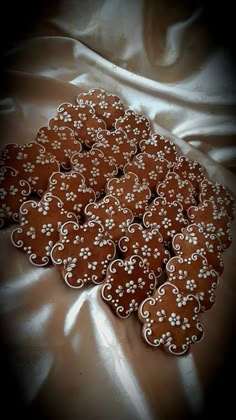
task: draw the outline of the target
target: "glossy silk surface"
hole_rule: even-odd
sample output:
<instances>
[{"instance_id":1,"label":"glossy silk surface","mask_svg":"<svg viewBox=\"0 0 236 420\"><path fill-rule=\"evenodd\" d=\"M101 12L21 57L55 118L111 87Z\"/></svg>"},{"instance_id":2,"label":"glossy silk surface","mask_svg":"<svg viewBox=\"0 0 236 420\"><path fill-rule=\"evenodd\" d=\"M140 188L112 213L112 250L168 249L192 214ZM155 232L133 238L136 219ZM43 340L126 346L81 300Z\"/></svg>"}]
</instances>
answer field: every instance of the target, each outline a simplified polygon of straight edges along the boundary
<instances>
[{"instance_id":1,"label":"glossy silk surface","mask_svg":"<svg viewBox=\"0 0 236 420\"><path fill-rule=\"evenodd\" d=\"M73 102L77 95L94 87L100 87L119 96L126 105L149 117L154 131L164 135L178 145L185 155L201 163L206 169L210 178L226 185L236 198L236 148L234 144L236 131L235 112L235 84L231 60L227 51L211 42L207 29L201 18L202 7L186 7L182 1L130 1L106 0L77 2L63 0L55 3L36 28L32 37L10 51L6 59L7 79L0 105L1 146L12 142L22 144L35 139L37 132L56 112L57 106L63 102ZM200 414L207 388L222 365L227 346L235 328L236 300L235 270L236 237L235 222L232 226L233 240L231 247L224 252L223 257L225 268L216 291L216 303L210 311L199 316L206 330L204 339L191 347L191 353L182 357L174 357L147 345L141 335L141 324L135 314L125 321L117 318L101 298L101 286L87 287L77 291L68 287L55 267L39 268L30 264L26 255L15 249L9 240L13 225L0 230L0 257L1 271L0 294L0 313L3 338L8 344L14 370L18 376L26 403L38 402L45 413L59 419L140 419L144 420L181 418L185 415Z\"/></svg>"}]
</instances>

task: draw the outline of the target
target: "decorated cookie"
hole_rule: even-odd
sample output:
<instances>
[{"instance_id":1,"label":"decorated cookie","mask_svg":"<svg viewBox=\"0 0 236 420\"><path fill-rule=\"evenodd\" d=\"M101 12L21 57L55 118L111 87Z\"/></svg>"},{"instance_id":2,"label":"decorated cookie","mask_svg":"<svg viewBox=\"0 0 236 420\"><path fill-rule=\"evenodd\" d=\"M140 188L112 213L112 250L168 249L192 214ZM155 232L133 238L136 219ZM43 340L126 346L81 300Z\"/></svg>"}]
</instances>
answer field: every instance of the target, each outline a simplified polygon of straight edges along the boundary
<instances>
[{"instance_id":1,"label":"decorated cookie","mask_svg":"<svg viewBox=\"0 0 236 420\"><path fill-rule=\"evenodd\" d=\"M132 161L127 163L124 168L124 172L125 174L129 172L135 173L143 184L146 184L153 192L156 186L159 182L163 180L167 173L169 168L169 162L162 158L157 158L144 152L145 153L140 153L133 158Z\"/></svg>"},{"instance_id":2,"label":"decorated cookie","mask_svg":"<svg viewBox=\"0 0 236 420\"><path fill-rule=\"evenodd\" d=\"M92 107L88 105L81 103L78 105L73 105L69 103L64 103L59 106L57 111L57 115L49 121L49 126L54 130L60 127L65 126L70 128L73 130L76 140L79 140L84 146L91 147L96 140L96 136L99 129L105 129L106 127L105 122L97 117Z\"/></svg>"},{"instance_id":3,"label":"decorated cookie","mask_svg":"<svg viewBox=\"0 0 236 420\"><path fill-rule=\"evenodd\" d=\"M105 121L108 129L112 129L117 118L118 118L124 115L124 106L121 101L120 98L113 94L109 93L102 89L94 88L96 89L90 89L89 92L78 94L77 100L78 104L84 103L90 105L94 110L97 116Z\"/></svg>"},{"instance_id":4,"label":"decorated cookie","mask_svg":"<svg viewBox=\"0 0 236 420\"><path fill-rule=\"evenodd\" d=\"M164 245L169 245L173 237L176 233L181 231L181 229L188 224L188 221L184 218L183 213L183 207L179 202L175 201L170 202L165 199L167 198L157 197L148 207L146 211L143 216L143 223L145 227L150 228L158 228L163 238Z\"/></svg>"},{"instance_id":5,"label":"decorated cookie","mask_svg":"<svg viewBox=\"0 0 236 420\"><path fill-rule=\"evenodd\" d=\"M160 276L162 274L164 266L170 257L169 253L164 247L163 243L163 239L158 229L147 229L143 228L141 224L134 223L129 226L125 235L119 241L118 245L120 250L125 258L130 257L133 255L137 255L141 256L150 270L153 270L156 276Z\"/></svg>"},{"instance_id":6,"label":"decorated cookie","mask_svg":"<svg viewBox=\"0 0 236 420\"><path fill-rule=\"evenodd\" d=\"M138 146L139 142L144 139L148 139L150 137L151 133L151 128L150 123L148 119L145 115L139 114L134 111L130 109L128 109L127 111L126 109L124 116L119 118L115 123L115 128L118 129L122 129L127 135L128 139Z\"/></svg>"},{"instance_id":7,"label":"decorated cookie","mask_svg":"<svg viewBox=\"0 0 236 420\"><path fill-rule=\"evenodd\" d=\"M121 206L120 202L116 197L110 196L106 196L98 202L94 202L87 205L84 210L85 222L92 221L96 221L100 222L107 234L110 239L117 241L126 231L128 227L133 221L134 217L130 209Z\"/></svg>"},{"instance_id":8,"label":"decorated cookie","mask_svg":"<svg viewBox=\"0 0 236 420\"><path fill-rule=\"evenodd\" d=\"M84 176L86 185L90 186L95 192L98 198L102 193L104 191L106 182L117 174L118 170L115 164L111 161L107 160L104 156L103 152L97 149L93 149L82 153L77 153L72 156L71 161L72 170L80 173Z\"/></svg>"},{"instance_id":9,"label":"decorated cookie","mask_svg":"<svg viewBox=\"0 0 236 420\"><path fill-rule=\"evenodd\" d=\"M228 216L224 210L219 208L215 203L209 200L205 200L205 201L197 206L193 206L188 209L187 213L189 220L193 223L203 226L205 231L216 234L219 238L222 244L222 248L224 249L228 248L231 244L232 240L231 233L231 225L230 220Z\"/></svg>"},{"instance_id":10,"label":"decorated cookie","mask_svg":"<svg viewBox=\"0 0 236 420\"><path fill-rule=\"evenodd\" d=\"M74 212L80 219L86 205L91 202L95 201L96 195L94 191L90 188L86 186L84 176L78 172L71 171L66 173L59 172L55 172L50 176L49 180L49 184L48 188L45 193L47 195L53 195L59 197L63 204L64 209L69 212Z\"/></svg>"},{"instance_id":11,"label":"decorated cookie","mask_svg":"<svg viewBox=\"0 0 236 420\"><path fill-rule=\"evenodd\" d=\"M182 229L181 233L177 233L174 237L172 243L172 247L175 254L179 256L186 257L191 257L192 253L197 253L205 256L208 262L209 267L217 272L218 275L222 274L224 267L221 253L222 247L221 242L217 236L213 233L209 233L200 225L192 224L185 227L187 228Z\"/></svg>"},{"instance_id":12,"label":"decorated cookie","mask_svg":"<svg viewBox=\"0 0 236 420\"><path fill-rule=\"evenodd\" d=\"M168 280L178 288L181 293L190 294L190 293L197 297L200 302L202 312L210 309L215 302L215 292L218 282L218 278L217 274L213 269L209 267L207 259L201 254L196 253L191 255L191 257L173 257L166 263L166 272Z\"/></svg>"},{"instance_id":13,"label":"decorated cookie","mask_svg":"<svg viewBox=\"0 0 236 420\"><path fill-rule=\"evenodd\" d=\"M199 185L206 175L206 173L204 169L201 164L195 161L190 160L188 157L184 156L179 156L177 161L174 165L173 168L173 172L174 172L179 175L181 179L186 179L190 181L198 193L199 190Z\"/></svg>"},{"instance_id":14,"label":"decorated cookie","mask_svg":"<svg viewBox=\"0 0 236 420\"><path fill-rule=\"evenodd\" d=\"M127 173L119 178L112 178L107 182L105 190L107 195L111 195L117 198L120 202L122 207L128 207L132 212L135 217L142 217L142 215L147 208L148 202L151 196L151 192L147 185L141 183L136 175L132 173Z\"/></svg>"},{"instance_id":15,"label":"decorated cookie","mask_svg":"<svg viewBox=\"0 0 236 420\"><path fill-rule=\"evenodd\" d=\"M23 203L20 209L20 226L13 231L11 236L12 242L15 246L28 254L30 262L35 265L40 266L47 265L50 261L50 253L53 246L59 238L59 231L62 224L69 220L77 221L76 216L72 213L67 212L63 207L63 204L58 197L50 196L44 196L44 200L38 202L31 200Z\"/></svg>"},{"instance_id":16,"label":"decorated cookie","mask_svg":"<svg viewBox=\"0 0 236 420\"><path fill-rule=\"evenodd\" d=\"M128 318L133 312L137 311L140 304L147 296L151 295L156 285L156 280L153 271L150 271L143 260L140 256L135 255L123 260L117 259L110 263L107 270L106 277L102 290L102 297L108 304L118 317L123 318Z\"/></svg>"},{"instance_id":17,"label":"decorated cookie","mask_svg":"<svg viewBox=\"0 0 236 420\"><path fill-rule=\"evenodd\" d=\"M157 185L156 190L157 194L162 197L165 197L167 201L171 202L174 201L178 201L182 206L184 210L193 205L197 204L194 196L196 192L193 186L189 180L185 179L181 179L178 175L173 172L168 172L168 173L163 181Z\"/></svg>"},{"instance_id":18,"label":"decorated cookie","mask_svg":"<svg viewBox=\"0 0 236 420\"><path fill-rule=\"evenodd\" d=\"M165 159L173 165L177 161L178 157L177 149L174 143L169 140L158 134L152 134L148 139L142 140L139 143L139 147L141 151L141 152L145 152L154 156L157 158L161 159Z\"/></svg>"},{"instance_id":19,"label":"decorated cookie","mask_svg":"<svg viewBox=\"0 0 236 420\"><path fill-rule=\"evenodd\" d=\"M211 181L207 179L205 179L200 183L199 201L204 202L205 200L209 200L215 203L220 210L225 211L229 218L232 220L234 219L235 201L229 190L223 185L219 183Z\"/></svg>"},{"instance_id":20,"label":"decorated cookie","mask_svg":"<svg viewBox=\"0 0 236 420\"><path fill-rule=\"evenodd\" d=\"M51 257L54 265L59 269L67 285L73 288L82 288L86 283L101 284L104 280L108 263L115 257L115 244L104 235L103 227L98 223L94 223L90 222L83 225L79 225L74 222L67 222L62 227L60 231L60 238L53 248L51 253Z\"/></svg>"},{"instance_id":21,"label":"decorated cookie","mask_svg":"<svg viewBox=\"0 0 236 420\"><path fill-rule=\"evenodd\" d=\"M4 165L9 166L13 168L17 171L17 175L20 180L27 181L30 185L33 192L40 196L41 196L46 189L48 183L48 179L52 172L59 170L59 163L55 159L45 152L45 148L41 145L35 142L31 142L24 145L12 144L5 146L2 152L2 158L1 163Z\"/></svg>"},{"instance_id":22,"label":"decorated cookie","mask_svg":"<svg viewBox=\"0 0 236 420\"><path fill-rule=\"evenodd\" d=\"M191 344L199 342L203 337L203 327L199 320L198 314L201 308L199 300L191 294L182 294L177 287L167 281L155 291L152 297L146 298L141 304L138 312L140 321L143 323L143 336L145 340L149 345L160 348L174 355L182 355L188 352Z\"/></svg>"},{"instance_id":23,"label":"decorated cookie","mask_svg":"<svg viewBox=\"0 0 236 420\"><path fill-rule=\"evenodd\" d=\"M49 127L41 127L39 130L35 141L40 144L43 145L47 153L49 153L53 158L59 162L62 169L66 170L70 169L70 158L73 154L82 150L82 144L77 140L75 138L73 130L68 127L62 127L56 127L53 129Z\"/></svg>"},{"instance_id":24,"label":"decorated cookie","mask_svg":"<svg viewBox=\"0 0 236 420\"><path fill-rule=\"evenodd\" d=\"M133 155L137 152L137 148L135 144L130 141L127 137L126 133L121 129L112 131L106 130L100 130L97 134L97 141L93 147L101 150L106 158L114 162L118 168L122 169L125 164L130 161Z\"/></svg>"},{"instance_id":25,"label":"decorated cookie","mask_svg":"<svg viewBox=\"0 0 236 420\"><path fill-rule=\"evenodd\" d=\"M27 200L31 192L31 188L28 182L20 179L16 170L12 168L4 166L0 168L0 228L10 222L19 222L19 210L22 203Z\"/></svg>"}]
</instances>

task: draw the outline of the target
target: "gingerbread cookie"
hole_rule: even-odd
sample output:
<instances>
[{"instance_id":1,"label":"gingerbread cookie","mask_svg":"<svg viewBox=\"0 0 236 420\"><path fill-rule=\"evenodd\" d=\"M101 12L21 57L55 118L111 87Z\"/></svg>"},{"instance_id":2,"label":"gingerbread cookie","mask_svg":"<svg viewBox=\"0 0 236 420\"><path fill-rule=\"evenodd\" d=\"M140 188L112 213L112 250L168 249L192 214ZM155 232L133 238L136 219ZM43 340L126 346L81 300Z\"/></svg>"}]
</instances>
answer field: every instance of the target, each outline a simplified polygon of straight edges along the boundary
<instances>
[{"instance_id":1,"label":"gingerbread cookie","mask_svg":"<svg viewBox=\"0 0 236 420\"><path fill-rule=\"evenodd\" d=\"M176 233L181 231L181 229L188 224L188 221L184 218L182 205L176 201L170 202L165 199L167 198L157 197L148 207L146 211L143 216L143 223L146 228L158 228L163 238L164 245L169 245L173 237Z\"/></svg>"},{"instance_id":2,"label":"gingerbread cookie","mask_svg":"<svg viewBox=\"0 0 236 420\"><path fill-rule=\"evenodd\" d=\"M13 222L19 222L19 210L22 203L27 200L31 192L31 188L28 182L19 178L18 173L14 168L6 167L4 166L0 168L0 228L1 228L8 223Z\"/></svg>"},{"instance_id":3,"label":"gingerbread cookie","mask_svg":"<svg viewBox=\"0 0 236 420\"><path fill-rule=\"evenodd\" d=\"M45 152L45 148L41 145L35 142L31 142L24 145L12 144L5 146L2 152L2 157L1 164L6 166L10 166L16 170L18 174L18 178L21 180L27 181L30 185L33 192L40 196L43 194L47 187L48 179L52 172L59 170L59 163L55 159Z\"/></svg>"},{"instance_id":4,"label":"gingerbread cookie","mask_svg":"<svg viewBox=\"0 0 236 420\"><path fill-rule=\"evenodd\" d=\"M96 88L97 89L90 89L88 92L79 94L77 98L78 104L84 103L91 106L94 110L97 116L105 121L108 129L112 129L116 120L120 117L124 115L124 106L121 101L120 98L113 94L106 92L105 90Z\"/></svg>"},{"instance_id":5,"label":"gingerbread cookie","mask_svg":"<svg viewBox=\"0 0 236 420\"><path fill-rule=\"evenodd\" d=\"M128 108L125 112L124 116L119 118L115 123L115 129L122 129L127 135L128 139L138 146L139 142L144 139L148 139L151 134L151 128L150 123L148 119L145 115L139 114L132 110Z\"/></svg>"},{"instance_id":6,"label":"gingerbread cookie","mask_svg":"<svg viewBox=\"0 0 236 420\"><path fill-rule=\"evenodd\" d=\"M53 246L59 238L59 231L62 224L69 220L77 221L76 216L72 213L67 212L63 207L63 204L59 198L49 195L45 195L42 201L37 202L32 200L23 203L20 209L20 226L13 231L11 237L12 242L15 246L28 254L31 263L38 266L46 266L50 261L50 254Z\"/></svg>"},{"instance_id":7,"label":"gingerbread cookie","mask_svg":"<svg viewBox=\"0 0 236 420\"><path fill-rule=\"evenodd\" d=\"M220 239L213 233L209 233L200 225L194 224L192 224L183 229L182 229L181 233L177 233L173 238L172 243L172 247L175 254L179 256L186 257L191 257L192 253L197 253L205 256L208 261L209 267L217 272L218 275L222 274L224 266L221 253L222 245Z\"/></svg>"},{"instance_id":8,"label":"gingerbread cookie","mask_svg":"<svg viewBox=\"0 0 236 420\"><path fill-rule=\"evenodd\" d=\"M203 337L204 330L202 325L199 320L198 314L200 310L200 304L197 298L191 294L182 294L177 287L167 281L166 283L162 285L154 292L153 296L146 299L140 305L138 314L140 320L143 324L142 334L145 340L148 344L155 347L159 347L163 350L175 355L183 355L189 351L191 344L199 342Z\"/></svg>"},{"instance_id":9,"label":"gingerbread cookie","mask_svg":"<svg viewBox=\"0 0 236 420\"><path fill-rule=\"evenodd\" d=\"M70 169L70 158L73 154L77 152L81 152L82 148L81 143L77 140L75 138L73 130L68 127L62 127L56 127L53 129L49 127L41 127L39 130L35 141L39 144L43 145L47 153L49 153L53 158L59 162L62 170L66 170Z\"/></svg>"},{"instance_id":10,"label":"gingerbread cookie","mask_svg":"<svg viewBox=\"0 0 236 420\"><path fill-rule=\"evenodd\" d=\"M95 143L96 139L97 132L101 129L106 129L106 125L105 122L97 117L92 107L88 105L81 103L78 105L73 105L69 103L64 103L59 106L57 111L57 115L49 121L49 126L54 130L60 127L65 126L70 128L73 130L76 140L79 140L84 146L91 147Z\"/></svg>"},{"instance_id":11,"label":"gingerbread cookie","mask_svg":"<svg viewBox=\"0 0 236 420\"><path fill-rule=\"evenodd\" d=\"M169 162L162 158L157 158L144 152L145 153L140 153L133 158L131 162L129 162L125 165L123 170L125 174L129 172L136 174L141 182L149 187L151 191L155 191L156 184L157 184L164 179L170 167Z\"/></svg>"},{"instance_id":12,"label":"gingerbread cookie","mask_svg":"<svg viewBox=\"0 0 236 420\"><path fill-rule=\"evenodd\" d=\"M117 259L110 263L107 269L106 278L102 290L102 297L108 304L117 316L121 318L128 318L133 312L137 311L140 304L147 296L151 295L156 285L156 280L153 271L150 271L143 260L140 256L135 255L123 260Z\"/></svg>"},{"instance_id":13,"label":"gingerbread cookie","mask_svg":"<svg viewBox=\"0 0 236 420\"><path fill-rule=\"evenodd\" d=\"M209 200L215 203L220 210L225 211L229 218L232 220L234 219L235 201L229 190L223 185L217 182L213 182L205 178L200 184L199 201L204 202L205 200Z\"/></svg>"},{"instance_id":14,"label":"gingerbread cookie","mask_svg":"<svg viewBox=\"0 0 236 420\"><path fill-rule=\"evenodd\" d=\"M101 284L104 280L108 263L115 257L115 244L109 239L105 238L103 227L98 223L89 222L83 225L79 225L74 222L67 222L61 227L60 234L60 238L53 248L51 254L52 262L60 271L67 285L73 288L82 288L86 283Z\"/></svg>"},{"instance_id":15,"label":"gingerbread cookie","mask_svg":"<svg viewBox=\"0 0 236 420\"><path fill-rule=\"evenodd\" d=\"M71 171L66 173L59 172L55 172L50 176L49 180L49 184L48 188L45 193L47 195L53 195L59 197L59 198L63 204L63 206L66 211L75 213L78 217L80 219L83 213L85 206L89 203L95 201L96 195L94 191L90 188L86 186L84 176L78 172Z\"/></svg>"},{"instance_id":16,"label":"gingerbread cookie","mask_svg":"<svg viewBox=\"0 0 236 420\"><path fill-rule=\"evenodd\" d=\"M204 169L201 164L195 161L190 160L188 157L184 156L179 156L177 161L174 165L173 168L173 172L174 172L179 175L181 179L186 179L190 181L197 192L198 194L199 189L199 185L206 175L206 173Z\"/></svg>"},{"instance_id":17,"label":"gingerbread cookie","mask_svg":"<svg viewBox=\"0 0 236 420\"><path fill-rule=\"evenodd\" d=\"M139 143L139 147L141 151L141 152L145 152L154 156L159 159L165 159L169 162L170 162L172 167L176 162L178 158L178 154L177 149L174 143L160 135L156 134L152 134L148 139L142 140Z\"/></svg>"},{"instance_id":18,"label":"gingerbread cookie","mask_svg":"<svg viewBox=\"0 0 236 420\"><path fill-rule=\"evenodd\" d=\"M230 220L228 216L225 211L221 209L213 202L209 200L206 200L197 206L188 207L187 213L189 220L193 223L203 226L205 231L207 232L216 234L219 238L222 244L222 248L226 249L230 246L232 241L231 232L231 225Z\"/></svg>"},{"instance_id":19,"label":"gingerbread cookie","mask_svg":"<svg viewBox=\"0 0 236 420\"><path fill-rule=\"evenodd\" d=\"M116 197L110 196L105 196L103 199L95 203L91 203L86 206L84 210L85 222L92 221L96 221L100 222L104 229L107 233L108 237L114 241L116 241L125 233L129 226L133 221L134 217L130 209L121 206L120 202Z\"/></svg>"},{"instance_id":20,"label":"gingerbread cookie","mask_svg":"<svg viewBox=\"0 0 236 420\"><path fill-rule=\"evenodd\" d=\"M184 210L193 205L197 205L195 197L196 192L193 186L189 180L185 179L181 179L178 175L173 172L168 172L168 173L162 182L157 185L156 190L157 194L162 197L165 197L167 201L171 202L174 201L178 201L182 206Z\"/></svg>"},{"instance_id":21,"label":"gingerbread cookie","mask_svg":"<svg viewBox=\"0 0 236 420\"><path fill-rule=\"evenodd\" d=\"M104 156L103 152L95 148L89 151L85 151L82 153L77 153L72 156L71 161L72 170L80 173L84 176L86 185L90 186L95 192L98 198L104 191L106 182L117 174L118 170L115 164L111 161L107 160Z\"/></svg>"},{"instance_id":22,"label":"gingerbread cookie","mask_svg":"<svg viewBox=\"0 0 236 420\"><path fill-rule=\"evenodd\" d=\"M127 137L126 133L122 130L116 130L112 131L106 130L100 130L97 134L97 142L93 146L93 147L101 150L106 158L114 162L118 168L122 169L125 164L130 161L133 155L137 152L137 148Z\"/></svg>"},{"instance_id":23,"label":"gingerbread cookie","mask_svg":"<svg viewBox=\"0 0 236 420\"><path fill-rule=\"evenodd\" d=\"M164 266L170 257L169 251L166 250L163 244L163 239L158 229L153 228L147 229L143 228L141 224L134 223L129 226L125 235L119 241L118 246L125 258L130 257L133 255L137 255L141 256L150 270L154 271L155 275L159 277L162 274Z\"/></svg>"},{"instance_id":24,"label":"gingerbread cookie","mask_svg":"<svg viewBox=\"0 0 236 420\"><path fill-rule=\"evenodd\" d=\"M105 190L107 195L111 195L117 198L120 202L122 207L128 207L132 212L135 217L142 217L142 215L147 208L148 202L151 196L151 192L147 185L141 183L136 175L132 173L127 173L119 178L112 178L107 182Z\"/></svg>"},{"instance_id":25,"label":"gingerbread cookie","mask_svg":"<svg viewBox=\"0 0 236 420\"><path fill-rule=\"evenodd\" d=\"M202 312L210 309L215 302L215 291L219 280L216 272L209 267L207 259L203 255L195 253L188 257L173 257L166 263L166 272L168 281L175 285L179 289L181 293L189 294L190 293L197 297L200 303Z\"/></svg>"}]
</instances>

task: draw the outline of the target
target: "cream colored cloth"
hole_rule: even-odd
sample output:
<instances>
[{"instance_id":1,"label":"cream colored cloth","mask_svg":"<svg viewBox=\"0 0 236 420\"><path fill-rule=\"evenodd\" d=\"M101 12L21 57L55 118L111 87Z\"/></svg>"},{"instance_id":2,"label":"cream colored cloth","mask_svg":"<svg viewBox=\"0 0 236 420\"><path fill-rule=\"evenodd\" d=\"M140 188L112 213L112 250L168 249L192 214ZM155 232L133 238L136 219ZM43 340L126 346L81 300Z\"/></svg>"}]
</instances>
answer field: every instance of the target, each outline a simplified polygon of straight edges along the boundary
<instances>
[{"instance_id":1,"label":"cream colored cloth","mask_svg":"<svg viewBox=\"0 0 236 420\"><path fill-rule=\"evenodd\" d=\"M35 30L34 35L9 52L7 59L7 79L0 106L1 145L14 142L23 144L34 139L39 127L45 125L60 103L74 100L77 94L93 87L101 87L119 96L126 105L150 117L154 131L162 133L177 143L184 153L205 166L211 178L227 185L236 197L236 178L227 168L236 169L236 149L234 143L236 130L235 113L235 84L230 56L210 41L207 31L201 20L201 9L189 9L180 2L159 0L155 2L138 0L120 1L116 0L58 1ZM46 413L57 419L97 419L132 420L177 419L187 415L200 413L204 402L206 389L223 363L223 355L233 331L236 312L235 259L235 223L232 229L234 235L233 244L224 254L225 269L218 288L216 304L209 312L201 316L206 332L202 342L193 346L189 355L181 358L171 357L159 350L148 347L141 338L141 326L135 315L124 322L116 318L100 297L100 287L76 291L67 287L55 267L35 268L28 262L27 257L12 246L10 239L11 226L0 231L1 266L0 307L1 320L5 326L5 334L13 355L14 367L19 376L26 403L37 401Z\"/></svg>"}]
</instances>

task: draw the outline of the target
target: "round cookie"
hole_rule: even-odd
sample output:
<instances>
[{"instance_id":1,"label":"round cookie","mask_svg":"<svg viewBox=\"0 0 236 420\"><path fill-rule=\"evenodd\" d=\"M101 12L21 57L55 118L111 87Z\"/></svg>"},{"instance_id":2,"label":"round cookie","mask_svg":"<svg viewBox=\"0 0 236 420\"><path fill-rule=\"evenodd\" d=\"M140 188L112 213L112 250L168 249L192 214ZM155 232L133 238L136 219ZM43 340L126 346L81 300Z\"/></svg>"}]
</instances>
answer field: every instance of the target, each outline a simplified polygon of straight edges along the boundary
<instances>
[{"instance_id":1,"label":"round cookie","mask_svg":"<svg viewBox=\"0 0 236 420\"><path fill-rule=\"evenodd\" d=\"M101 201L90 203L85 207L84 214L85 218L85 222L92 221L100 222L109 238L116 242L126 231L128 227L133 221L134 217L130 209L121 206L119 200L115 197L106 195Z\"/></svg>"},{"instance_id":2,"label":"round cookie","mask_svg":"<svg viewBox=\"0 0 236 420\"><path fill-rule=\"evenodd\" d=\"M157 158L161 159L165 159L169 162L170 162L172 167L174 163L176 163L178 158L178 154L177 149L174 143L169 140L158 134L152 134L148 139L142 140L139 143L139 147L141 151L141 152L145 152L154 156Z\"/></svg>"},{"instance_id":3,"label":"round cookie","mask_svg":"<svg viewBox=\"0 0 236 420\"><path fill-rule=\"evenodd\" d=\"M215 270L209 267L207 259L203 255L195 253L188 257L183 258L179 256L172 257L166 264L166 272L168 281L177 287L181 293L189 294L190 293L197 297L201 306L200 310L203 312L210 309L215 302L215 290L218 284L219 279Z\"/></svg>"},{"instance_id":4,"label":"round cookie","mask_svg":"<svg viewBox=\"0 0 236 420\"><path fill-rule=\"evenodd\" d=\"M124 115L124 106L121 101L119 97L104 90L99 88L95 88L88 91L89 92L79 94L77 98L78 105L84 103L92 107L95 112L97 116L105 121L108 129L113 129L116 119Z\"/></svg>"},{"instance_id":5,"label":"round cookie","mask_svg":"<svg viewBox=\"0 0 236 420\"><path fill-rule=\"evenodd\" d=\"M53 158L59 162L62 170L66 170L70 169L70 158L73 154L77 152L81 152L82 146L80 142L75 139L74 133L72 129L68 127L56 127L53 129L49 127L45 126L40 128L36 137L35 141L39 144L43 145L46 152L50 154Z\"/></svg>"},{"instance_id":6,"label":"round cookie","mask_svg":"<svg viewBox=\"0 0 236 420\"><path fill-rule=\"evenodd\" d=\"M101 150L106 158L114 163L118 168L122 169L125 164L131 160L132 156L136 154L137 148L135 144L130 141L127 137L126 133L122 130L117 130L112 131L106 130L100 130L97 134L97 140L93 147Z\"/></svg>"},{"instance_id":7,"label":"round cookie","mask_svg":"<svg viewBox=\"0 0 236 420\"><path fill-rule=\"evenodd\" d=\"M165 199L167 198L157 197L148 207L146 211L143 216L143 223L145 227L150 228L158 228L163 238L164 244L168 246L171 243L172 239L177 232L180 232L182 228L188 224L188 221L184 218L182 205L176 201L170 202Z\"/></svg>"},{"instance_id":8,"label":"round cookie","mask_svg":"<svg viewBox=\"0 0 236 420\"><path fill-rule=\"evenodd\" d=\"M125 112L124 116L119 118L115 123L115 129L122 129L126 134L129 140L133 142L138 147L140 141L144 139L148 139L151 134L151 129L150 122L145 115L139 114L132 110L128 108Z\"/></svg>"},{"instance_id":9,"label":"round cookie","mask_svg":"<svg viewBox=\"0 0 236 420\"><path fill-rule=\"evenodd\" d=\"M149 269L154 271L155 275L159 277L162 274L164 266L170 257L169 251L165 249L163 243L163 239L158 229L153 228L147 229L143 228L141 224L133 223L128 228L125 235L119 241L118 246L121 252L125 258L130 257L133 255L138 255L142 257Z\"/></svg>"},{"instance_id":10,"label":"round cookie","mask_svg":"<svg viewBox=\"0 0 236 420\"><path fill-rule=\"evenodd\" d=\"M111 195L117 198L120 202L123 207L128 207L132 212L135 217L142 217L142 216L148 205L148 202L151 196L151 192L147 185L141 183L136 175L132 173L127 173L119 178L113 178L108 181L106 185L105 190L107 195Z\"/></svg>"},{"instance_id":11,"label":"round cookie","mask_svg":"<svg viewBox=\"0 0 236 420\"><path fill-rule=\"evenodd\" d=\"M67 222L61 227L60 234L60 238L54 246L51 252L52 263L59 269L67 285L73 288L80 288L88 283L99 284L103 282L106 274L107 265L115 256L115 244L109 239L105 238L103 227L98 223L89 222L83 225L79 225L74 222Z\"/></svg>"},{"instance_id":12,"label":"round cookie","mask_svg":"<svg viewBox=\"0 0 236 420\"><path fill-rule=\"evenodd\" d=\"M56 196L60 199L63 204L64 209L69 212L73 212L80 219L81 219L85 206L90 202L95 201L96 195L92 188L86 187L84 176L78 172L72 171L64 173L60 172L55 172L50 176L48 188L45 193L47 196L52 195ZM44 196L42 196L42 201Z\"/></svg>"},{"instance_id":13,"label":"round cookie","mask_svg":"<svg viewBox=\"0 0 236 420\"><path fill-rule=\"evenodd\" d=\"M106 125L105 122L97 117L92 107L88 105L81 103L78 105L74 105L70 103L63 103L58 107L56 116L49 120L49 126L54 130L64 126L68 127L72 129L76 139L80 141L82 145L91 148L95 142L97 133L100 129L106 129Z\"/></svg>"},{"instance_id":14,"label":"round cookie","mask_svg":"<svg viewBox=\"0 0 236 420\"><path fill-rule=\"evenodd\" d=\"M171 202L174 201L178 201L182 206L184 210L185 210L191 206L197 204L195 197L196 192L193 186L190 181L185 179L181 179L178 175L173 172L168 172L163 181L157 185L156 190L157 194L162 197L165 197L167 201Z\"/></svg>"},{"instance_id":15,"label":"round cookie","mask_svg":"<svg viewBox=\"0 0 236 420\"><path fill-rule=\"evenodd\" d=\"M208 233L201 225L192 224L182 229L181 233L177 233L173 238L172 243L172 248L175 254L183 257L191 257L192 253L197 253L205 256L211 269L215 270L218 275L223 274L224 266L221 253L222 247L221 243L218 237L213 233Z\"/></svg>"},{"instance_id":16,"label":"round cookie","mask_svg":"<svg viewBox=\"0 0 236 420\"><path fill-rule=\"evenodd\" d=\"M137 256L132 256L124 260L117 259L110 263L107 270L105 281L102 288L102 297L104 300L111 308L116 315L121 318L128 318L133 312L137 311L140 304L144 299L152 293L156 285L156 281L154 273L146 265L142 258L136 255Z\"/></svg>"},{"instance_id":17,"label":"round cookie","mask_svg":"<svg viewBox=\"0 0 236 420\"><path fill-rule=\"evenodd\" d=\"M11 238L13 245L26 253L29 257L30 262L34 265L40 266L44 266L50 263L50 254L53 246L59 238L59 232L62 224L69 220L77 221L76 216L72 213L67 212L63 207L63 204L59 198L50 195L46 195L43 200L38 202L31 200L23 203L20 209L20 214L19 218L20 226L15 229L12 233Z\"/></svg>"},{"instance_id":18,"label":"round cookie","mask_svg":"<svg viewBox=\"0 0 236 420\"><path fill-rule=\"evenodd\" d=\"M125 174L129 172L136 174L141 182L149 187L151 191L155 191L156 185L163 180L167 173L170 167L169 162L162 158L157 158L152 155L148 154L144 152L145 153L140 153L133 158L131 162L129 162L125 165L123 170Z\"/></svg>"},{"instance_id":19,"label":"round cookie","mask_svg":"<svg viewBox=\"0 0 236 420\"><path fill-rule=\"evenodd\" d=\"M187 295L181 293L177 287L167 281L166 283L162 285L154 292L153 296L146 299L141 303L138 313L140 321L143 323L142 333L145 340L148 344L155 347L159 347L163 350L175 355L181 355L185 354L189 351L192 344L199 342L203 338L204 332L203 327L199 320L198 315L200 308L200 304L197 298L191 294Z\"/></svg>"},{"instance_id":20,"label":"round cookie","mask_svg":"<svg viewBox=\"0 0 236 420\"><path fill-rule=\"evenodd\" d=\"M118 169L115 164L111 161L107 160L104 156L103 152L98 149L92 149L92 150L74 154L71 159L71 164L72 170L80 173L84 176L86 185L92 188L95 192L98 198L104 192L106 183L108 180L116 175L118 171Z\"/></svg>"},{"instance_id":21,"label":"round cookie","mask_svg":"<svg viewBox=\"0 0 236 420\"><path fill-rule=\"evenodd\" d=\"M3 166L0 169L0 228L11 222L19 222L19 210L22 203L27 200L31 192L31 188L29 183L25 180L21 180L16 170L12 168Z\"/></svg>"}]
</instances>

